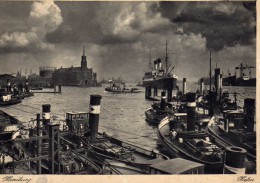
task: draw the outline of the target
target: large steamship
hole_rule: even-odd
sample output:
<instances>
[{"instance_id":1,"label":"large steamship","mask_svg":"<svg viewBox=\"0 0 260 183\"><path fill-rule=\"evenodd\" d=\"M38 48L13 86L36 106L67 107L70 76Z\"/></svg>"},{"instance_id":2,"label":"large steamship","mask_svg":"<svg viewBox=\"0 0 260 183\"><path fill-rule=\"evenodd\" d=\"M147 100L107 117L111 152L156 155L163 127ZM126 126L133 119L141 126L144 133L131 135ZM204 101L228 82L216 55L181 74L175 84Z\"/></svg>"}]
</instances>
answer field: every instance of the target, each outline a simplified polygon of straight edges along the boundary
<instances>
[{"instance_id":1,"label":"large steamship","mask_svg":"<svg viewBox=\"0 0 260 183\"><path fill-rule=\"evenodd\" d=\"M154 61L154 67L151 66L151 61L150 63L150 67L151 71L147 72L145 72L145 74L143 78L143 85L144 87L149 86L156 87L159 89L171 88L174 89L176 88L177 79L178 77L174 74L171 73L174 68L173 66L169 72L168 69L168 65L169 59L167 49L167 43L166 41L166 46L165 65L165 70L162 66L162 60L159 58Z\"/></svg>"}]
</instances>

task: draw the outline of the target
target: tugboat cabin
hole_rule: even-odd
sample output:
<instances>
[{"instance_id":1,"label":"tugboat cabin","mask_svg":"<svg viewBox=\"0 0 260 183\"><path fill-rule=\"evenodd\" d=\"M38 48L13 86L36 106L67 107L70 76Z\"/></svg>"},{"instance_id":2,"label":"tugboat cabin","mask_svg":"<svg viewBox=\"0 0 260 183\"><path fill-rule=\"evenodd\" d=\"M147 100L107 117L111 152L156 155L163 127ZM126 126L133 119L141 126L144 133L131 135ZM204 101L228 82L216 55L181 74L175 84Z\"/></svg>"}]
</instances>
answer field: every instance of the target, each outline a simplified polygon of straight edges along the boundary
<instances>
[{"instance_id":1,"label":"tugboat cabin","mask_svg":"<svg viewBox=\"0 0 260 183\"><path fill-rule=\"evenodd\" d=\"M176 159L171 159L163 161L159 163L153 164L149 166L149 173L152 174L203 174L204 172L204 165L199 163L184 159L180 158L174 158Z\"/></svg>"},{"instance_id":2,"label":"tugboat cabin","mask_svg":"<svg viewBox=\"0 0 260 183\"><path fill-rule=\"evenodd\" d=\"M234 110L236 111L232 110L227 110L229 111L225 111L223 112L224 124L224 129L227 133L228 132L233 129L243 129L244 127L244 115L242 111Z\"/></svg>"},{"instance_id":3,"label":"tugboat cabin","mask_svg":"<svg viewBox=\"0 0 260 183\"><path fill-rule=\"evenodd\" d=\"M86 131L88 128L89 114L86 112L77 112L71 111L73 112L67 112L66 115L66 125L67 123L69 133L73 133L79 135L83 135Z\"/></svg>"}]
</instances>

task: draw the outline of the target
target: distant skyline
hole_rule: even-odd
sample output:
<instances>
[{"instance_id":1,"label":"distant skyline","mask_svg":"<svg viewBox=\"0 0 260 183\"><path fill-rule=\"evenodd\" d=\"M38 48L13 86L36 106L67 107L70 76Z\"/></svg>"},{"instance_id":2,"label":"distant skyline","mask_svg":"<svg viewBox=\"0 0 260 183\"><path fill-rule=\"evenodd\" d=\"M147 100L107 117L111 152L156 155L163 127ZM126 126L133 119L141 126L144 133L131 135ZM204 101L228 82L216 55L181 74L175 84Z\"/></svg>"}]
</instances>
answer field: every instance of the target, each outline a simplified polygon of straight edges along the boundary
<instances>
[{"instance_id":1,"label":"distant skyline","mask_svg":"<svg viewBox=\"0 0 260 183\"><path fill-rule=\"evenodd\" d=\"M0 2L0 74L15 73L21 69L29 74L31 69L38 74L40 66L63 67L80 66L82 51L83 47L86 47L88 66L98 73L98 80L120 77L128 81L137 81L142 79L144 72L148 70L150 49L152 61L160 57L164 61L165 51L165 43L167 39L171 67L175 66L174 73L178 75L180 80L185 76L190 82L209 75L209 51L212 51L212 67L219 66L225 76L228 70L234 75L235 67L242 63L256 67L256 9L255 2L142 2L64 2L47 0L39 2ZM253 73L255 77L255 69Z\"/></svg>"}]
</instances>

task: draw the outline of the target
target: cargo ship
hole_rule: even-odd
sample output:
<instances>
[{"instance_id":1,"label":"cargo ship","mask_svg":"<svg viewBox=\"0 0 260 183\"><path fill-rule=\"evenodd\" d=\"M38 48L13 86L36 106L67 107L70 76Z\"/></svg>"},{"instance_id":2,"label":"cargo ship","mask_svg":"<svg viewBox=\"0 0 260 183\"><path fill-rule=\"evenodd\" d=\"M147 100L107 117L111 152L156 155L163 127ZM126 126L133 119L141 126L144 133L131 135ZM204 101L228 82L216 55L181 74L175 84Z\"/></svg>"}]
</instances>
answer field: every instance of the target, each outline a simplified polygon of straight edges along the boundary
<instances>
[{"instance_id":1,"label":"cargo ship","mask_svg":"<svg viewBox=\"0 0 260 183\"><path fill-rule=\"evenodd\" d=\"M235 70L239 70L239 76L238 78L235 71L235 75L231 75L231 73L228 73L228 77L224 77L222 80L223 87L224 86L251 86L255 87L256 85L256 78L253 78L251 75L251 69L256 67L245 65L242 63L237 67L235 67ZM245 70L247 69L249 70L248 74L249 76L246 75Z\"/></svg>"}]
</instances>

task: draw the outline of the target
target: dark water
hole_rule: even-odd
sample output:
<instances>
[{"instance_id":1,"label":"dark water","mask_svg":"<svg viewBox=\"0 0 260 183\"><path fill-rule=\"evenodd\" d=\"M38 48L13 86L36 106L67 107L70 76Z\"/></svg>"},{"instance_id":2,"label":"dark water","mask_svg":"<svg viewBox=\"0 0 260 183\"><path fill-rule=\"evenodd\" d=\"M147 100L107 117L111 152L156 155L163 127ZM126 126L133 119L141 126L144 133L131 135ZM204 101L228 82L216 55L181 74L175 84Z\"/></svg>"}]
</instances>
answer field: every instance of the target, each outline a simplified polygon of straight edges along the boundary
<instances>
[{"instance_id":1,"label":"dark water","mask_svg":"<svg viewBox=\"0 0 260 183\"><path fill-rule=\"evenodd\" d=\"M24 122L27 122L36 118L36 114L41 112L42 108L42 104L51 104L51 110L52 114L60 118L64 117L66 112L71 111L88 111L89 109L90 94L100 94L102 97L101 103L100 126L99 131L107 133L128 141L133 142L142 146L152 147L152 148L156 146L156 141L157 137L156 132L156 127L150 126L145 120L144 112L153 102L144 100L144 93L130 94L118 94L104 93L104 85L103 87L91 88L67 87L62 87L62 94L48 94L36 93L34 97L24 99L22 103L17 105L4 108L0 108ZM243 106L243 102L244 98L255 98L256 87L223 87L230 92L236 91L238 94L238 101L240 106ZM187 91L195 91L199 86L195 84L187 84ZM45 91L51 91L46 89Z\"/></svg>"}]
</instances>

